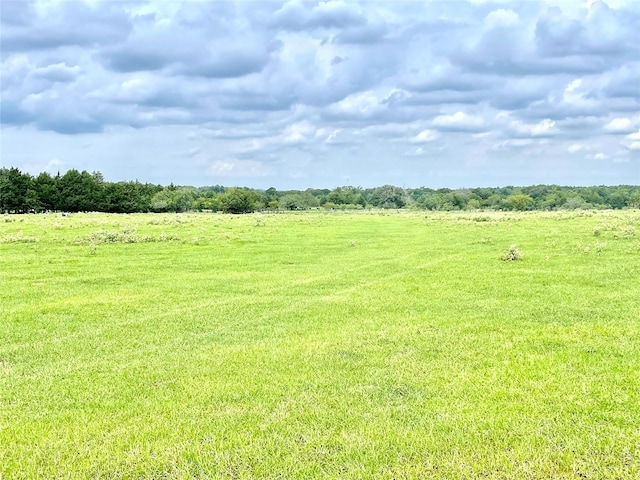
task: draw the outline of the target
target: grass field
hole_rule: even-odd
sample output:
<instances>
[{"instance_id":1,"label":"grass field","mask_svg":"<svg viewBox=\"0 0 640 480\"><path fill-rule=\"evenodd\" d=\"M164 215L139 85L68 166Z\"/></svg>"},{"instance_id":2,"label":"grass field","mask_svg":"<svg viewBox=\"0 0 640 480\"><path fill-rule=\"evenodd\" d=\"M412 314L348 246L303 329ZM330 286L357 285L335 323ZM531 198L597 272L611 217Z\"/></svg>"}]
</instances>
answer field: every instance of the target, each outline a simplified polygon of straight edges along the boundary
<instances>
[{"instance_id":1,"label":"grass field","mask_svg":"<svg viewBox=\"0 0 640 480\"><path fill-rule=\"evenodd\" d=\"M640 211L532 213L319 213L230 216L207 214L117 216L101 214L0 216L0 478L504 478L628 479L640 477ZM522 261L504 261L499 258L514 243L523 254Z\"/></svg>"}]
</instances>

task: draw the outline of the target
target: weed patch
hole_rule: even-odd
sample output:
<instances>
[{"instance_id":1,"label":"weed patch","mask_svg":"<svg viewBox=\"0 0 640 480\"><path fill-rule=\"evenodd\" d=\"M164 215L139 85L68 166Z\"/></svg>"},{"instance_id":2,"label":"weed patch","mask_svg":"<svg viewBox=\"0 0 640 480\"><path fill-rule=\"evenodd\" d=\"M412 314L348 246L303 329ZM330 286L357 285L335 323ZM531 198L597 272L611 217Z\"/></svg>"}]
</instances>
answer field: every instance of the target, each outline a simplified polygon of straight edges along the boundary
<instances>
[{"instance_id":1,"label":"weed patch","mask_svg":"<svg viewBox=\"0 0 640 480\"><path fill-rule=\"evenodd\" d=\"M25 235L23 232L16 232L18 233L0 236L0 243L35 243L39 241L37 237Z\"/></svg>"},{"instance_id":2,"label":"weed patch","mask_svg":"<svg viewBox=\"0 0 640 480\"><path fill-rule=\"evenodd\" d=\"M143 235L137 234L135 230L125 229L122 231L97 231L83 237L77 237L74 242L77 243L87 243L94 246L99 244L118 243L132 244L133 243L170 242L178 241L179 237L174 234L169 234L161 233L158 235Z\"/></svg>"},{"instance_id":3,"label":"weed patch","mask_svg":"<svg viewBox=\"0 0 640 480\"><path fill-rule=\"evenodd\" d=\"M508 249L501 254L500 258L504 261L515 261L522 260L523 256L522 252L518 248L516 244L511 244Z\"/></svg>"}]
</instances>

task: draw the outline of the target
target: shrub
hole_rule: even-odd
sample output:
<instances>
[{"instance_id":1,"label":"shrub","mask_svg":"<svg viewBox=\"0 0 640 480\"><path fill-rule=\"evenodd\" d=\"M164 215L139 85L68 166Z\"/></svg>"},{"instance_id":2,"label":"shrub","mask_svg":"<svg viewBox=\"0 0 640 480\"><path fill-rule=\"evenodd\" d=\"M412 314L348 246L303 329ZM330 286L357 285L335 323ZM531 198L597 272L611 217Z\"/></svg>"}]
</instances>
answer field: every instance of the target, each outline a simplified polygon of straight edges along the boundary
<instances>
[{"instance_id":1,"label":"shrub","mask_svg":"<svg viewBox=\"0 0 640 480\"><path fill-rule=\"evenodd\" d=\"M599 253L603 251L607 246L607 242L597 242L597 240L594 244L594 249Z\"/></svg>"},{"instance_id":2,"label":"shrub","mask_svg":"<svg viewBox=\"0 0 640 480\"><path fill-rule=\"evenodd\" d=\"M522 252L519 250L515 244L511 244L513 245L510 245L508 250L504 252L501 256L502 261L513 261L520 260L524 257L523 256Z\"/></svg>"}]
</instances>

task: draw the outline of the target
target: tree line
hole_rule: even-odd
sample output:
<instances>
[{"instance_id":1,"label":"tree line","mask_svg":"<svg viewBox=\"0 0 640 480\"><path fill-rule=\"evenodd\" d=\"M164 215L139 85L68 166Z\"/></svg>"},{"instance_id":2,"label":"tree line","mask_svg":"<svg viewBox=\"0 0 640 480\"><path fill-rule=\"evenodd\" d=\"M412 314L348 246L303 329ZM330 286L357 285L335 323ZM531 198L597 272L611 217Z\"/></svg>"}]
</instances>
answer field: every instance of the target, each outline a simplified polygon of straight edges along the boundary
<instances>
[{"instance_id":1,"label":"tree line","mask_svg":"<svg viewBox=\"0 0 640 480\"><path fill-rule=\"evenodd\" d=\"M63 174L52 175L46 172L33 176L14 167L0 169L0 213L35 213L51 211L79 212L88 211L115 213L208 211L218 211L235 214L266 210L351 209L379 208L390 209L459 210L519 210L604 209L640 208L640 186L634 185L575 187L550 185L491 187L457 189L405 188L389 185L372 188L345 186L332 189L278 190L272 187L264 190L241 187L227 187L219 185L204 187L154 185L135 181L107 182L100 172L90 172L72 169Z\"/></svg>"}]
</instances>

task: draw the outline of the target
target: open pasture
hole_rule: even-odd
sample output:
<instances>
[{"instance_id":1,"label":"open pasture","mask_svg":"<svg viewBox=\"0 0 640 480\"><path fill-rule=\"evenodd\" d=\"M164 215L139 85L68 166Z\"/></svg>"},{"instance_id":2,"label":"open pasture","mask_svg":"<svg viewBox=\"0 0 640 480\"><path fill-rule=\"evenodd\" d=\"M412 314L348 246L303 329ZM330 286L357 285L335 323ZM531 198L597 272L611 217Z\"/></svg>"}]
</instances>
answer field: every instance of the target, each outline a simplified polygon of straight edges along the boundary
<instances>
[{"instance_id":1,"label":"open pasture","mask_svg":"<svg viewBox=\"0 0 640 480\"><path fill-rule=\"evenodd\" d=\"M201 214L99 214L0 216L0 478L500 478L631 479L640 477L640 211L615 211L530 213L376 212L231 215ZM520 261L500 260L513 243L524 256Z\"/></svg>"}]
</instances>

